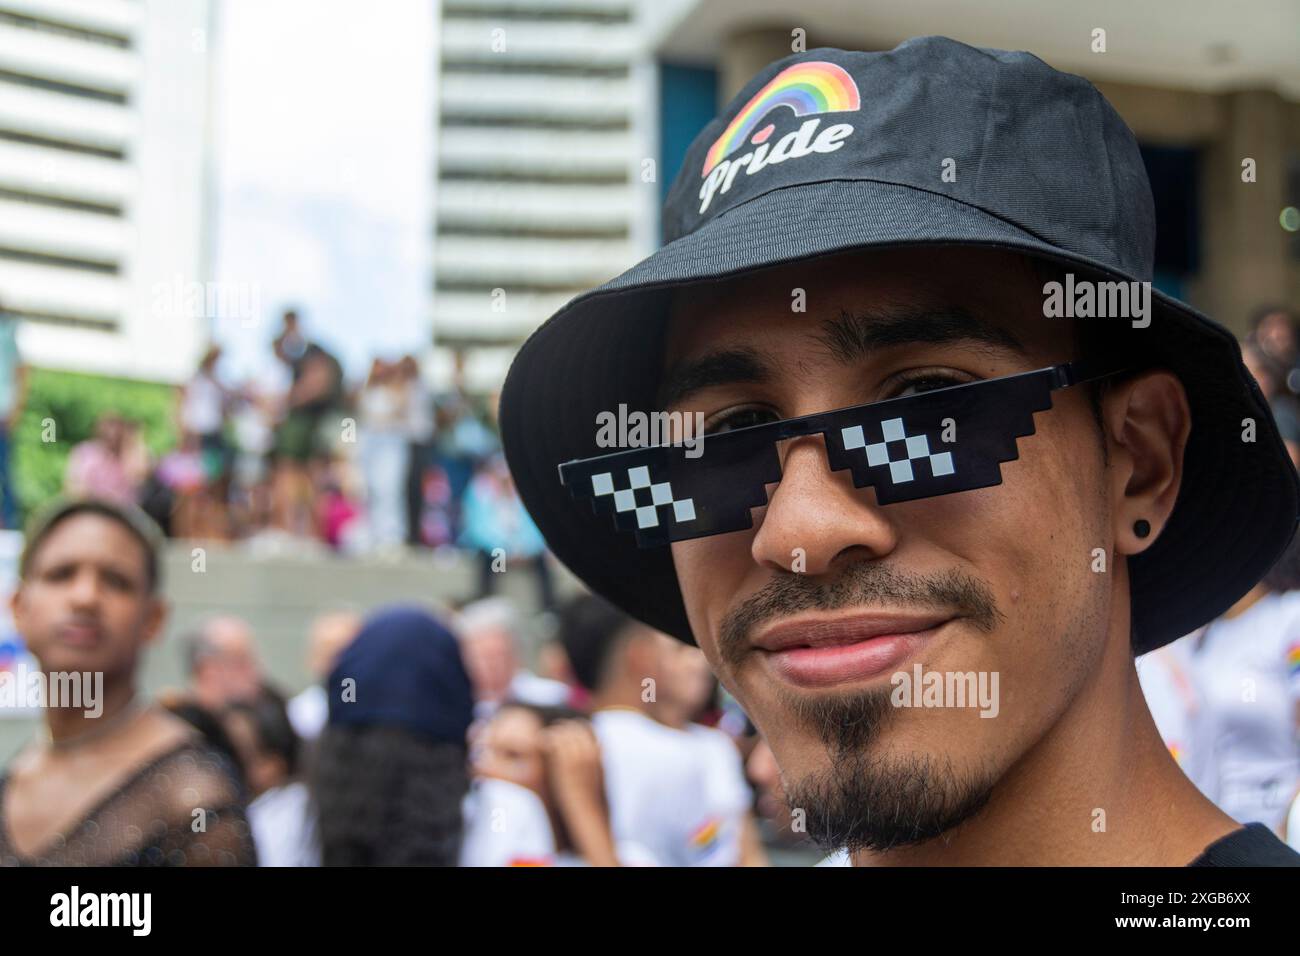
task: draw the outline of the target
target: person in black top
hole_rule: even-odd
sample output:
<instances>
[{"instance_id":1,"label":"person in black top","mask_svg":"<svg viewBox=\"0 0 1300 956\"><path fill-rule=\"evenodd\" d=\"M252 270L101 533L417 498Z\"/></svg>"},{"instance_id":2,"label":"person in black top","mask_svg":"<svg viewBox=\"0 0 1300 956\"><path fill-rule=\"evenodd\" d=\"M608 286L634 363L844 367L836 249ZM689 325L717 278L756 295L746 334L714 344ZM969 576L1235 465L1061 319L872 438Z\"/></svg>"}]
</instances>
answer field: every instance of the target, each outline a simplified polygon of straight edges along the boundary
<instances>
[{"instance_id":1,"label":"person in black top","mask_svg":"<svg viewBox=\"0 0 1300 956\"><path fill-rule=\"evenodd\" d=\"M276 429L272 483L273 520L280 529L299 534L309 534L315 530L313 498L312 466L327 459L331 450L327 431L329 415L339 411L345 396L344 374L338 359L321 345L306 338L295 310L289 309L282 314L283 328L273 343L274 354L290 368L291 380L282 419Z\"/></svg>"},{"instance_id":2,"label":"person in black top","mask_svg":"<svg viewBox=\"0 0 1300 956\"><path fill-rule=\"evenodd\" d=\"M231 760L211 747L191 725L141 697L136 682L141 655L162 629L166 608L158 593L158 529L137 509L94 499L56 503L34 519L20 563L21 580L11 602L16 628L40 665L46 690L44 734L18 754L0 778L0 865L114 865L161 866L256 865L256 852L245 814L242 780ZM80 682L81 694L68 690L83 675L102 675L102 684Z\"/></svg>"},{"instance_id":3,"label":"person in black top","mask_svg":"<svg viewBox=\"0 0 1300 956\"><path fill-rule=\"evenodd\" d=\"M943 37L920 37L883 52L810 49L765 66L695 139L667 195L663 247L640 264L568 304L525 342L503 385L500 420L504 448L521 497L557 557L598 593L654 628L697 645L772 748L796 828L858 865L1295 865L1300 857L1219 810L1185 776L1159 737L1137 679L1135 658L1212 620L1248 592L1287 547L1300 515L1300 484L1266 403L1246 371L1234 335L1152 286L1156 212L1134 134L1093 86L1026 53L974 48Z\"/></svg>"}]
</instances>

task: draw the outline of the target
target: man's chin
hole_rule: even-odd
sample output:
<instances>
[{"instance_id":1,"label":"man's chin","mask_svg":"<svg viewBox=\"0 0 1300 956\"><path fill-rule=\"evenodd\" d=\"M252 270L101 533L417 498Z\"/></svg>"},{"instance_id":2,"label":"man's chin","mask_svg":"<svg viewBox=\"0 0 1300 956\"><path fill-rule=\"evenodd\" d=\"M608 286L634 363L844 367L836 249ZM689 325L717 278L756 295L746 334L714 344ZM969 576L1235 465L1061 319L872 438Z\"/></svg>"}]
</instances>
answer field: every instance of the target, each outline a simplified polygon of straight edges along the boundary
<instances>
[{"instance_id":1,"label":"man's chin","mask_svg":"<svg viewBox=\"0 0 1300 956\"><path fill-rule=\"evenodd\" d=\"M841 753L829 756L825 768L783 778L790 812L801 818L809 839L825 850L883 851L926 842L950 830L977 814L988 803L994 782L979 774L958 772L949 759L923 753Z\"/></svg>"}]
</instances>

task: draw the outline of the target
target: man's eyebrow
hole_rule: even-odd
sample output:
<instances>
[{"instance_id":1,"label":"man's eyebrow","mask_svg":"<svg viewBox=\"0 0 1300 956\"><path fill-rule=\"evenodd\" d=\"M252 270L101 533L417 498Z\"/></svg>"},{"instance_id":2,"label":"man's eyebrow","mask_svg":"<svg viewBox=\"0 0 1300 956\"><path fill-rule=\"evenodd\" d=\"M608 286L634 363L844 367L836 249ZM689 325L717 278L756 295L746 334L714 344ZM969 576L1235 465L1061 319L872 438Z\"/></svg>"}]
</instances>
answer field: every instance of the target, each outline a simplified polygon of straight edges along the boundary
<instances>
[{"instance_id":1,"label":"man's eyebrow","mask_svg":"<svg viewBox=\"0 0 1300 956\"><path fill-rule=\"evenodd\" d=\"M681 361L673 365L665 375L658 392L657 407L662 409L669 408L694 393L709 387L738 383L761 383L771 378L771 370L755 350L748 348L735 348L709 353L699 358Z\"/></svg>"},{"instance_id":2,"label":"man's eyebrow","mask_svg":"<svg viewBox=\"0 0 1300 956\"><path fill-rule=\"evenodd\" d=\"M1018 338L1008 331L981 321L960 305L932 308L909 306L893 306L879 309L855 311L842 310L839 316L825 320L818 340L838 362L847 363L860 360L876 350L892 346L912 344L940 344L964 341L979 343L1004 351L1027 355L1027 351Z\"/></svg>"},{"instance_id":3,"label":"man's eyebrow","mask_svg":"<svg viewBox=\"0 0 1300 956\"><path fill-rule=\"evenodd\" d=\"M854 311L842 310L839 316L824 321L818 339L836 361L846 364L860 360L876 350L896 345L971 342L1022 355L1028 354L1022 343L1010 332L981 321L960 306L931 308L908 306L896 306L882 309ZM737 383L761 383L772 379L772 369L756 350L734 347L676 363L665 375L658 392L657 408L670 408L705 388Z\"/></svg>"}]
</instances>

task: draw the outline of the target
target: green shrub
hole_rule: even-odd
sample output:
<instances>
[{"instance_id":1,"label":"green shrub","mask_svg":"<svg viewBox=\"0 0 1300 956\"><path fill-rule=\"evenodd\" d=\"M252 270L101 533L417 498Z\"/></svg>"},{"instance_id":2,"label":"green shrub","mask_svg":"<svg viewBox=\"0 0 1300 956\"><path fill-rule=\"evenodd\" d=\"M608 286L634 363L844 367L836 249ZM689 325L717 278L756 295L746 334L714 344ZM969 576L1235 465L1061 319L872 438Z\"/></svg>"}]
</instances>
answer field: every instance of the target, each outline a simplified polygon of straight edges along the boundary
<instances>
[{"instance_id":1,"label":"green shrub","mask_svg":"<svg viewBox=\"0 0 1300 956\"><path fill-rule=\"evenodd\" d=\"M26 394L19 423L11 437L15 485L23 519L36 507L61 492L67 459L73 446L92 436L97 418L112 411L141 425L146 445L155 456L173 448L177 439L175 424L176 388L165 384L29 367Z\"/></svg>"}]
</instances>

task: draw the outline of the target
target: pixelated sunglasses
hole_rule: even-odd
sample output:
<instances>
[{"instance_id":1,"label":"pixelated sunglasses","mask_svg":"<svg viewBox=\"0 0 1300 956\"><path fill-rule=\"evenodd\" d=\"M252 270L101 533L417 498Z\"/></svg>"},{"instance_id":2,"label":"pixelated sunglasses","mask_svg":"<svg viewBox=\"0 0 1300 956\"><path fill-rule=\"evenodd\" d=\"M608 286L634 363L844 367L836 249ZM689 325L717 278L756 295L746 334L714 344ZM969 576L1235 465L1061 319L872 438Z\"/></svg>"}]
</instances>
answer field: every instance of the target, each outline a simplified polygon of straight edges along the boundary
<instances>
[{"instance_id":1,"label":"pixelated sunglasses","mask_svg":"<svg viewBox=\"0 0 1300 956\"><path fill-rule=\"evenodd\" d=\"M701 436L691 443L647 446L559 464L560 481L576 499L589 501L594 513L611 515L617 529L634 532L640 548L752 528L751 509L768 504L767 486L781 481L782 471L777 442L821 433L831 471L850 470L855 488L874 487L877 503L884 505L988 487L1002 483L1000 464L1018 458L1017 439L1035 433L1033 413L1052 408L1051 392L1118 374L1124 370L1077 362L925 391L921 393Z\"/></svg>"}]
</instances>

